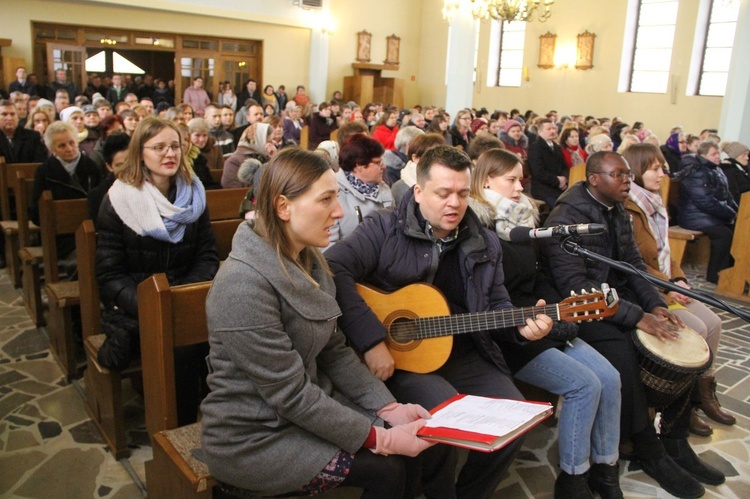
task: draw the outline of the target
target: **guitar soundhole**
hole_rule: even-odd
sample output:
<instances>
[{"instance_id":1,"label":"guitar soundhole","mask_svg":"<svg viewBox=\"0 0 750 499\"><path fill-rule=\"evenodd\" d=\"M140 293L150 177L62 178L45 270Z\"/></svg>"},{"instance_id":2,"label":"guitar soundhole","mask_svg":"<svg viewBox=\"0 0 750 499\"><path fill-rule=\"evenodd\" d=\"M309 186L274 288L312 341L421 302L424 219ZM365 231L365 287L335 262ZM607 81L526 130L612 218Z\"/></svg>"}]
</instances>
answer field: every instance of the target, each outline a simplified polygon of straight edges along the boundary
<instances>
[{"instance_id":1,"label":"guitar soundhole","mask_svg":"<svg viewBox=\"0 0 750 499\"><path fill-rule=\"evenodd\" d=\"M384 322L388 330L388 335L386 339L386 343L390 349L400 351L410 351L417 347L422 341L414 338L417 332L417 326L414 321L418 316L408 311L403 310L394 312L388 316Z\"/></svg>"}]
</instances>

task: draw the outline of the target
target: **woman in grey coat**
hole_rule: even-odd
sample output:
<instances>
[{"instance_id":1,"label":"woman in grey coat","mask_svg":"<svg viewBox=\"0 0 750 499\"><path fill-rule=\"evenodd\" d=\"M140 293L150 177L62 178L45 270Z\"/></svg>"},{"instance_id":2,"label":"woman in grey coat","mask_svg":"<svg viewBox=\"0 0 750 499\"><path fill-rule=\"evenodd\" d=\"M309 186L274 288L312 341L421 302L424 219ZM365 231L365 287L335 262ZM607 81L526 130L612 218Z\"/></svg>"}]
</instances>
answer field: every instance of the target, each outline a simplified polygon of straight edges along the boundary
<instances>
[{"instance_id":1,"label":"woman in grey coat","mask_svg":"<svg viewBox=\"0 0 750 499\"><path fill-rule=\"evenodd\" d=\"M340 170L336 173L339 189L338 199L343 210L343 217L337 221L331 230L330 243L332 244L352 233L365 216L382 208L389 208L393 206L393 198L390 188L383 180L385 166L383 162L384 148L378 141L363 135L357 135L351 137L343 146L339 154L339 160Z\"/></svg>"},{"instance_id":2,"label":"woman in grey coat","mask_svg":"<svg viewBox=\"0 0 750 499\"><path fill-rule=\"evenodd\" d=\"M415 436L430 414L420 406L398 404L382 382L375 378L347 345L335 322L341 313L335 299L335 289L328 266L317 248L327 246L331 228L342 215L335 176L324 159L307 151L289 149L278 153L261 179L258 212L254 228L249 222L240 226L234 238L232 252L217 275L206 302L210 345L208 382L211 392L202 404L202 445L210 471L221 483L226 492L236 496L307 495L323 492L341 485L365 488L364 497L406 497L406 459L391 454L415 456L431 445ZM390 429L382 428L382 420L392 425Z\"/></svg>"}]
</instances>

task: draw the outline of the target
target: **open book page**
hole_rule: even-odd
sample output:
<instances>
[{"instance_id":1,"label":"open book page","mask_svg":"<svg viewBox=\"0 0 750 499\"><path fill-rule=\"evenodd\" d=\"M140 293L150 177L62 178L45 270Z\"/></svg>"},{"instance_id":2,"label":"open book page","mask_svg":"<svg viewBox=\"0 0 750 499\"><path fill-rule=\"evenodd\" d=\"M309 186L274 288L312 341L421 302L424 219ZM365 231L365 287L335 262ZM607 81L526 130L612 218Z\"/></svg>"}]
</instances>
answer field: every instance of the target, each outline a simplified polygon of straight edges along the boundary
<instances>
[{"instance_id":1,"label":"open book page","mask_svg":"<svg viewBox=\"0 0 750 499\"><path fill-rule=\"evenodd\" d=\"M434 413L431 419L427 421L426 427L442 427L489 435L502 436L513 431L540 414L550 410L550 406L546 404L540 404L504 399L497 399L468 395L453 402Z\"/></svg>"}]
</instances>

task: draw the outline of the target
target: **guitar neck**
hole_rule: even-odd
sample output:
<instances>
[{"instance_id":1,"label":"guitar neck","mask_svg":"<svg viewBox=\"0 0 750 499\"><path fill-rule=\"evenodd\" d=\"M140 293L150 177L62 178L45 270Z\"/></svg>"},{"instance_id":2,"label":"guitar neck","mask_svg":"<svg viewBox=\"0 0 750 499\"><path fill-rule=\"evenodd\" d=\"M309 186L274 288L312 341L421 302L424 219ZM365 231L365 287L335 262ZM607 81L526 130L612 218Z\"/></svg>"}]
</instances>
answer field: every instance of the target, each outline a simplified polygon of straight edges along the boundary
<instances>
[{"instance_id":1,"label":"guitar neck","mask_svg":"<svg viewBox=\"0 0 750 499\"><path fill-rule=\"evenodd\" d=\"M426 317L414 319L411 326L407 323L394 324L405 329L400 332L394 332L394 337L404 333L412 337L412 339L422 339L505 328L515 326L524 325L528 318L534 319L537 315L542 314L549 316L554 320L560 320L560 312L557 304L549 305L507 309L496 311L469 313L435 317ZM418 327L414 331L414 325Z\"/></svg>"}]
</instances>

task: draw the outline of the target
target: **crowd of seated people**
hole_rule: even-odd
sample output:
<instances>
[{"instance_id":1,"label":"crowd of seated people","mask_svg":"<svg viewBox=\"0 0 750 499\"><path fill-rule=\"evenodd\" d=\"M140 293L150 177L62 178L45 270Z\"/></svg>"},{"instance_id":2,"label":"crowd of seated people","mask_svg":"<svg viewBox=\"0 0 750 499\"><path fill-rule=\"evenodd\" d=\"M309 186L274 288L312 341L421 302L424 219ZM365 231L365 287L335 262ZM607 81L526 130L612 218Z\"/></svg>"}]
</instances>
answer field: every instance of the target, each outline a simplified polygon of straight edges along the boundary
<instances>
[{"instance_id":1,"label":"crowd of seated people","mask_svg":"<svg viewBox=\"0 0 750 499\"><path fill-rule=\"evenodd\" d=\"M208 464L229 494L325 491L344 482L379 491L372 478L388 469L400 476L385 488L408 497L416 488L439 497L489 497L523 441L487 457L471 452L454 485L455 451L420 444L413 434L428 410L458 392L522 399L512 380L520 380L564 397L558 432L560 472L555 485L555 498L622 497L617 463L623 448L667 491L679 497L700 497L704 484L722 484L724 475L697 457L686 441L687 434L709 435L713 430L698 412L721 424L735 424L735 418L719 404L711 366L695 383L695 388L662 410L660 435L654 433L629 331L636 328L670 342L687 325L704 337L714 359L720 346L721 320L708 307L677 292L665 293L600 266L590 267L552 245L512 241L508 234L516 227L603 222L610 231L586 240L593 251L620 259L690 290L681 266L669 256L669 223L705 233L712 243L705 279L714 283L733 260L729 252L742 193L750 191L749 147L739 141L723 142L713 128L692 134L676 125L662 142L642 122L603 117L462 109L453 116L435 106L401 109L390 104L345 102L340 92L315 104L300 85L288 96L284 85L260 87L250 78L240 90L222 81L215 99L197 76L177 103L173 83L150 76L91 75L83 92L60 70L48 86L39 86L19 67L9 100L0 100L0 153L8 163L38 162L30 218L39 224L38 203L43 190L51 190L55 199L86 198L100 235L96 269L104 303L103 328L108 338L98 356L103 367L122 371L138 354L136 285L154 272L166 272L172 284L212 280L219 266L205 208L206 189L248 188L241 212L254 222L244 228L208 302L213 392L204 404ZM620 311L610 320L572 327L540 314L521 326L455 340L448 363L429 375L416 375L396 369L379 322L351 286L362 280L389 291L423 280L441 289L453 314L559 301L562 295L608 282L621 293ZM311 453L290 479L273 477L266 460L247 459L257 473L251 476L224 463L228 435L244 453L243 434L261 428L279 443L275 456L284 457L290 437L303 435ZM205 389L200 365L206 350L184 351L184 370L179 388L180 423L192 422ZM245 327L242 309L228 314L219 297L239 305L250 284L229 278L232 268L264 283L253 290L269 300L257 314L278 319L271 337L263 323ZM317 290L305 305L340 315L338 328L321 327L326 344L297 345L293 328L304 322L317 329L320 314L288 306L299 298L289 285ZM368 389L370 398L347 394L364 416L360 421L326 391L344 373L325 371L358 362L351 349L360 355L367 376L347 389ZM663 182L679 182L679 207L671 221L659 192ZM220 392L242 375L252 381L233 393L255 407L225 406ZM283 383L263 370L247 370L246 363L277 358L286 362ZM322 429L324 413L349 418L336 432ZM222 420L223 410L243 413L244 423L233 427ZM283 400L264 396L270 381L286 391ZM569 184L571 168L586 168L585 181ZM318 393L318 404L297 406L294 397L307 397ZM72 245L61 247L60 258L75 258ZM246 338L264 338L258 345L239 344ZM150 257L167 251L168 262ZM135 218L136 205L147 212Z\"/></svg>"}]
</instances>

